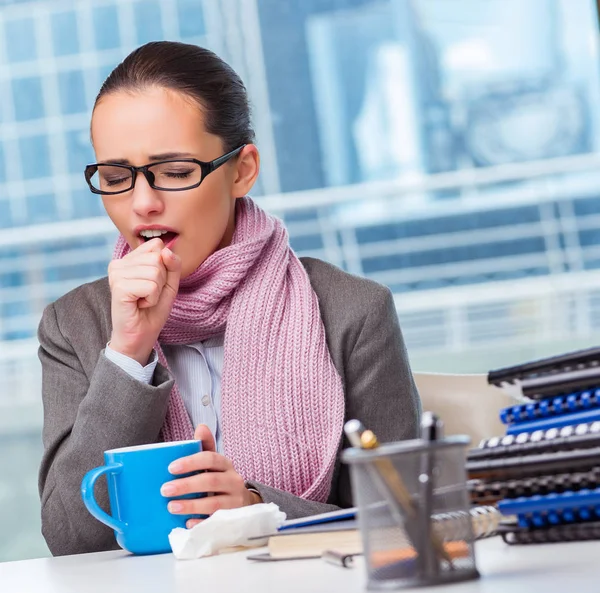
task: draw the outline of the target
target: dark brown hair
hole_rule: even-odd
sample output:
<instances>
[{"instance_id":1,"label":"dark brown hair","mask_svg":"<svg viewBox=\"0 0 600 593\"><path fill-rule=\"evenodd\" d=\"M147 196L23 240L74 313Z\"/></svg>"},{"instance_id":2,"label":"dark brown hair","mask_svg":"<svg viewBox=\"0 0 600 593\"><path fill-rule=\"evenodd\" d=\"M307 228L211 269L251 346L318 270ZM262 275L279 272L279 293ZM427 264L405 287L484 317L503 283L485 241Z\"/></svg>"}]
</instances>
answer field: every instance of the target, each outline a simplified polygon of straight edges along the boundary
<instances>
[{"instance_id":1,"label":"dark brown hair","mask_svg":"<svg viewBox=\"0 0 600 593\"><path fill-rule=\"evenodd\" d=\"M120 90L138 91L151 86L157 86L183 93L198 103L205 116L205 126L208 133L219 136L222 140L226 153L244 144L253 143L255 137L250 118L250 109L246 89L241 79L231 67L211 51L194 45L168 41L149 42L138 48L128 55L111 73L103 84L96 98L95 105L106 95Z\"/></svg>"}]
</instances>

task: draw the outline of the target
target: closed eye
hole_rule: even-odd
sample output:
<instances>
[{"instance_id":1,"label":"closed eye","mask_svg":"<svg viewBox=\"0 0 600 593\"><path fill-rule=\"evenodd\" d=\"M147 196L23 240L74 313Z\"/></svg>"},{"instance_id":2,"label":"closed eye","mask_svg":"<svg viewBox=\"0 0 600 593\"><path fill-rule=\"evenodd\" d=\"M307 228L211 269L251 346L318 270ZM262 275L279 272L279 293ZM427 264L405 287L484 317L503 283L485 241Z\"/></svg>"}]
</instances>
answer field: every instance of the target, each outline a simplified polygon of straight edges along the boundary
<instances>
[{"instance_id":1,"label":"closed eye","mask_svg":"<svg viewBox=\"0 0 600 593\"><path fill-rule=\"evenodd\" d=\"M109 187L115 186L123 183L127 181L129 177L121 177L123 178L111 179L106 179L104 180L105 184Z\"/></svg>"},{"instance_id":2,"label":"closed eye","mask_svg":"<svg viewBox=\"0 0 600 593\"><path fill-rule=\"evenodd\" d=\"M190 176L193 171L191 168L190 170L184 171L166 171L162 173L165 176L169 178L180 179L184 179Z\"/></svg>"}]
</instances>

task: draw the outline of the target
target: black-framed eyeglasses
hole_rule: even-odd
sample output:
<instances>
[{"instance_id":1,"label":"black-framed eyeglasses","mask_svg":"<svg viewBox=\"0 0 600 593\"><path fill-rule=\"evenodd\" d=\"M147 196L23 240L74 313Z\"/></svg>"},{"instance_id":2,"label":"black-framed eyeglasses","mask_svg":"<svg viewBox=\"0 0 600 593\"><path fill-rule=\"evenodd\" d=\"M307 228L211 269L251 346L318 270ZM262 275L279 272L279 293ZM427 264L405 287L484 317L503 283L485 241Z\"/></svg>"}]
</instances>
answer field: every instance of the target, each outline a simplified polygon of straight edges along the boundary
<instances>
[{"instance_id":1,"label":"black-framed eyeglasses","mask_svg":"<svg viewBox=\"0 0 600 593\"><path fill-rule=\"evenodd\" d=\"M114 195L129 191L134 188L138 173L142 173L151 188L163 191L182 191L192 189L199 186L205 177L239 153L246 146L245 144L207 163L193 158L165 160L138 167L121 164L103 163L90 164L86 166L84 174L91 191L96 194L107 195Z\"/></svg>"}]
</instances>

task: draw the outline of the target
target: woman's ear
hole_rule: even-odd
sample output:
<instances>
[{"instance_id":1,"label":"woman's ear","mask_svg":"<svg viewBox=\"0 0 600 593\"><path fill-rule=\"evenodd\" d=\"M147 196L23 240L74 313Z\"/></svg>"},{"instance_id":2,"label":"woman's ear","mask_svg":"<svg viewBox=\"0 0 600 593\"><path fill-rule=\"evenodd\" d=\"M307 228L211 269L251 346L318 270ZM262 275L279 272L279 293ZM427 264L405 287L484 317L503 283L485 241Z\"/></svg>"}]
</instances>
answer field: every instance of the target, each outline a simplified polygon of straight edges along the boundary
<instances>
[{"instance_id":1,"label":"woman's ear","mask_svg":"<svg viewBox=\"0 0 600 593\"><path fill-rule=\"evenodd\" d=\"M257 178L260 167L260 157L257 147L253 144L248 144L242 150L238 156L235 163L235 171L233 179L232 192L232 196L236 198L240 198L245 196L249 193Z\"/></svg>"}]
</instances>

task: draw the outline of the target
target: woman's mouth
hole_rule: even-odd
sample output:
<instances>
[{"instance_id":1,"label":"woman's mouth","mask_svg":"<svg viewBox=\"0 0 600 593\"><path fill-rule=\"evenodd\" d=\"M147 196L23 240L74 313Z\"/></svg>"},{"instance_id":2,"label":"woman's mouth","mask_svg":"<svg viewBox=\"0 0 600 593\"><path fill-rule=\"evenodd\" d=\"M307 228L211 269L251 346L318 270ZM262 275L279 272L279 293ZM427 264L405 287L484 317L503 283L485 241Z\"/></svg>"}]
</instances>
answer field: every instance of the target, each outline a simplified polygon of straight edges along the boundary
<instances>
[{"instance_id":1,"label":"woman's mouth","mask_svg":"<svg viewBox=\"0 0 600 593\"><path fill-rule=\"evenodd\" d=\"M170 247L172 245L179 235L173 231L161 230L143 230L139 232L139 237L145 242L157 237L161 239L166 247Z\"/></svg>"}]
</instances>

